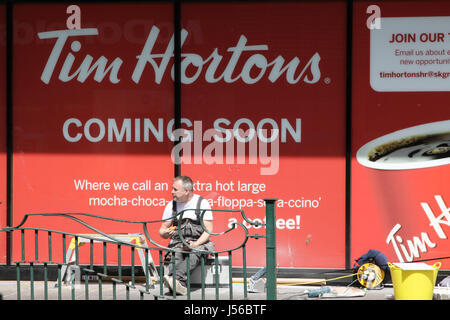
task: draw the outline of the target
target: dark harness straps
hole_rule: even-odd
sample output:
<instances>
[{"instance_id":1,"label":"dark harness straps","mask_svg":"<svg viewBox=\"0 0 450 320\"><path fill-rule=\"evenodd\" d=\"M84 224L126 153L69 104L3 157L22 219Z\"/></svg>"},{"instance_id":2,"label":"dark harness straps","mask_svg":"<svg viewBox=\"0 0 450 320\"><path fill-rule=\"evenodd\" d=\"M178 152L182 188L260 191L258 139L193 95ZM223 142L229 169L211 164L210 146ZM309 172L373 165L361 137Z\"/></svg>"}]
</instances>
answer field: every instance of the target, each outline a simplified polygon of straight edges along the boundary
<instances>
[{"instance_id":1,"label":"dark harness straps","mask_svg":"<svg viewBox=\"0 0 450 320\"><path fill-rule=\"evenodd\" d=\"M201 203L204 198L200 196L197 202L195 212L197 220L195 220L188 218L184 218L180 219L179 217L175 218L177 214L176 202L173 200L173 206L172 213L174 218L172 224L173 225L177 226L182 236L186 241L193 240L197 240L201 235L204 231L200 221L202 210L200 209ZM181 242L181 240L178 233L173 236L171 243L173 245Z\"/></svg>"},{"instance_id":2,"label":"dark harness straps","mask_svg":"<svg viewBox=\"0 0 450 320\"><path fill-rule=\"evenodd\" d=\"M205 199L201 196L200 195L197 201L195 212L197 220L193 220L188 218L181 219L182 223L185 220L190 220L191 222L192 223L200 225L200 215L206 211L204 209L203 212L200 208L202 200L204 200ZM175 217L177 214L177 207L176 202L177 201L173 200L172 205L173 206L172 211L172 217ZM177 223L178 226L178 223L174 221L173 224ZM180 219L181 218L177 218L178 222Z\"/></svg>"}]
</instances>

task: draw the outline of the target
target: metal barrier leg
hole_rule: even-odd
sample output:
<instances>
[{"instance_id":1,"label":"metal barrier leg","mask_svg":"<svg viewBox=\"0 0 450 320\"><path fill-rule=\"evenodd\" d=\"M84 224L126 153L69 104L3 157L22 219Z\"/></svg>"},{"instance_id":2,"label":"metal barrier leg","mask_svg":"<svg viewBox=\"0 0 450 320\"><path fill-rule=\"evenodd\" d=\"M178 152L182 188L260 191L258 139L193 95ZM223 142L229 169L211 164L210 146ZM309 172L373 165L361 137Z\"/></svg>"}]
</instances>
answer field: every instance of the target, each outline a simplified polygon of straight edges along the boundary
<instances>
[{"instance_id":1,"label":"metal barrier leg","mask_svg":"<svg viewBox=\"0 0 450 320\"><path fill-rule=\"evenodd\" d=\"M267 296L267 300L277 300L276 283L276 239L275 216L275 205L276 199L264 199L266 206L266 260Z\"/></svg>"}]
</instances>

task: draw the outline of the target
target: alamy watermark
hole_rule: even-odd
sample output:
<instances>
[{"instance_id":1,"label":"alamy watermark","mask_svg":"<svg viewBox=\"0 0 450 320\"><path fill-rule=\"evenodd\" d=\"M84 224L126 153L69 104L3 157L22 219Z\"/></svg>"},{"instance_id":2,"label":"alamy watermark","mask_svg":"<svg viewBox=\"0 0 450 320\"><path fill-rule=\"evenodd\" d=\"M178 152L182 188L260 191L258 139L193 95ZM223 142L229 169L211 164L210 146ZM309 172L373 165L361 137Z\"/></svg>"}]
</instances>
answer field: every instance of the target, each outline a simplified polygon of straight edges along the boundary
<instances>
[{"instance_id":1,"label":"alamy watermark","mask_svg":"<svg viewBox=\"0 0 450 320\"><path fill-rule=\"evenodd\" d=\"M222 164L239 164L260 165L260 175L273 175L277 173L279 169L279 154L280 132L278 128L266 129L258 128L256 129L251 127L246 130L239 128L233 130L229 129L223 130L219 136L218 131L212 128L203 131L202 121L194 121L194 130L178 129L174 130L174 138L180 141L173 148L171 154L172 161L176 164L205 164L209 165Z\"/></svg>"},{"instance_id":2,"label":"alamy watermark","mask_svg":"<svg viewBox=\"0 0 450 320\"><path fill-rule=\"evenodd\" d=\"M367 7L366 12L367 14L371 14L367 19L366 24L367 28L371 30L376 29L381 29L381 10L379 6L377 5L371 5Z\"/></svg>"}]
</instances>

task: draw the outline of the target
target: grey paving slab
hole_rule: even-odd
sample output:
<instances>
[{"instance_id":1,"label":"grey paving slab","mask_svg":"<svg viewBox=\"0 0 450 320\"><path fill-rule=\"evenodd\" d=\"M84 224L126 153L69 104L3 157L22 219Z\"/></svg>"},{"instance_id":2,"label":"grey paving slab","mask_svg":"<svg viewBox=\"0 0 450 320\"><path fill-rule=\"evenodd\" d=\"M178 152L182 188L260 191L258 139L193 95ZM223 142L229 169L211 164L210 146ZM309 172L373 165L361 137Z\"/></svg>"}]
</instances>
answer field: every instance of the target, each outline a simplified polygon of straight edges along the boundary
<instances>
[{"instance_id":1,"label":"grey paving slab","mask_svg":"<svg viewBox=\"0 0 450 320\"><path fill-rule=\"evenodd\" d=\"M59 290L55 282L49 281L46 286L44 281L35 281L32 286L30 281L21 281L20 286L20 300L46 300L113 300L114 298L118 300L150 300L161 299L160 294L160 288L158 284L146 294L141 294L141 291L145 291L145 283L137 283L135 288L129 288L122 284L103 283L101 287L96 283L89 283L87 287L83 284L63 285ZM309 297L307 293L322 287L318 286L301 286L279 285L277 288L277 300L393 300L393 287L387 287L377 290L360 289L355 287L328 286L332 292L314 297ZM203 292L201 288L192 288L190 300L245 300L244 288L242 284L233 284L232 293L232 298L230 295L230 289L227 287L221 287L217 289L214 287L206 287ZM3 300L18 300L17 290L18 290L16 281L0 281L0 290ZM264 292L247 292L247 300L266 300L266 293ZM173 299L171 292L165 287L163 287L163 299ZM177 295L176 300L187 300L186 296Z\"/></svg>"}]
</instances>

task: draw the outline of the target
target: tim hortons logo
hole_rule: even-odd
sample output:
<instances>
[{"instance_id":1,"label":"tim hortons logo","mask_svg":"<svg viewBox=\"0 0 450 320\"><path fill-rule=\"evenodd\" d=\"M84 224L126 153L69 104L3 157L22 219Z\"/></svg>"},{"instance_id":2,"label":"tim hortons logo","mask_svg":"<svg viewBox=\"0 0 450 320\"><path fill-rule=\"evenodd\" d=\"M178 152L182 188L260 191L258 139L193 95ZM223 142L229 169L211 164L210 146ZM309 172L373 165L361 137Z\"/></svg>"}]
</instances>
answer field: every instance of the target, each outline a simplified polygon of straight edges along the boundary
<instances>
[{"instance_id":1,"label":"tim hortons logo","mask_svg":"<svg viewBox=\"0 0 450 320\"><path fill-rule=\"evenodd\" d=\"M288 62L283 56L279 55L271 61L263 54L269 52L269 46L265 44L249 45L246 35L241 35L235 46L227 47L228 54L220 53L218 48L214 48L209 56L205 58L196 53L181 53L181 81L184 85L193 83L202 76L207 83L216 83L220 82L231 83L238 81L251 85L256 83L265 77L273 83L284 78L288 84L296 84L301 81L310 84L318 83L321 76L319 65L321 57L316 51L305 64L296 56ZM39 39L56 39L41 75L41 80L47 85L58 72L57 79L63 82L74 80L84 83L92 74L94 80L100 83L108 76L107 81L114 84L119 83L122 75L120 71L123 61L119 56L110 62L104 55L95 60L93 56L87 54L83 57L78 54L82 46L81 42L74 38L100 35L97 28L87 28L83 29L70 29L42 32L38 33ZM166 75L174 79L174 38L172 34L164 52L154 52L155 44L158 40L160 29L153 25L141 51L137 56L137 62L131 75L132 82L139 83L144 72L154 71L154 83L160 84ZM183 46L189 32L182 28L181 35L181 46ZM69 52L62 56L63 49L70 46ZM57 68L58 62L62 62L62 66Z\"/></svg>"}]
</instances>

